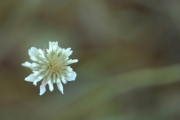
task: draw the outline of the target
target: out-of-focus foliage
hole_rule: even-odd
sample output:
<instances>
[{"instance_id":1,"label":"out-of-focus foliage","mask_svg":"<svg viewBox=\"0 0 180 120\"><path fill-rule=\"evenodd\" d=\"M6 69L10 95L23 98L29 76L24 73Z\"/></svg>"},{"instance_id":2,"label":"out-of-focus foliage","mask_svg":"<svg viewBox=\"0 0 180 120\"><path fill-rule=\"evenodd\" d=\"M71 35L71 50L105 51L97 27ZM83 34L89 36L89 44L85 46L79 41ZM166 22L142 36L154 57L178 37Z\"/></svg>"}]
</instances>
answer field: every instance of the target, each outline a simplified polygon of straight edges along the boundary
<instances>
[{"instance_id":1,"label":"out-of-focus foliage","mask_svg":"<svg viewBox=\"0 0 180 120\"><path fill-rule=\"evenodd\" d=\"M21 0L0 0L0 78L1 82L0 87L0 120L82 120L176 120L180 119L180 80L180 56L180 41L179 37L180 29L180 2L176 0L158 0L154 1L146 0L50 0L31 0L27 1ZM54 92L47 92L44 96L39 96L39 87L35 86L31 83L24 82L24 78L29 75L31 71L21 66L21 63L29 60L28 49L33 46L40 48L44 48L49 41L58 41L60 46L64 48L71 47L74 52L71 58L76 58L80 61L72 66L78 75L76 81L67 83L64 87L64 96L56 88Z\"/></svg>"}]
</instances>

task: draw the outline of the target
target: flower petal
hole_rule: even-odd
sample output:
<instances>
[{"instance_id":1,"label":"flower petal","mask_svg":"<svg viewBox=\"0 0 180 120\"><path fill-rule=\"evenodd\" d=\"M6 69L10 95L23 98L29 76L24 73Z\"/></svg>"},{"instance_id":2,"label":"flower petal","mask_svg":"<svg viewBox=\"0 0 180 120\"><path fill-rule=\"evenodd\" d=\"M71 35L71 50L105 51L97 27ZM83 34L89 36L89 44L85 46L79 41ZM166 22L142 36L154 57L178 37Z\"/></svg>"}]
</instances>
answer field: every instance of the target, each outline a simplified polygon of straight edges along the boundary
<instances>
[{"instance_id":1,"label":"flower petal","mask_svg":"<svg viewBox=\"0 0 180 120\"><path fill-rule=\"evenodd\" d=\"M77 75L76 72L73 71L71 74L71 76L67 77L66 78L67 81L74 81L75 80Z\"/></svg>"},{"instance_id":2,"label":"flower petal","mask_svg":"<svg viewBox=\"0 0 180 120\"><path fill-rule=\"evenodd\" d=\"M66 57L68 57L74 52L70 49L72 48L68 48L64 51L66 51L65 54Z\"/></svg>"},{"instance_id":3,"label":"flower petal","mask_svg":"<svg viewBox=\"0 0 180 120\"><path fill-rule=\"evenodd\" d=\"M58 42L53 42L49 41L49 49L47 49L48 54L49 53L58 49Z\"/></svg>"},{"instance_id":4,"label":"flower petal","mask_svg":"<svg viewBox=\"0 0 180 120\"><path fill-rule=\"evenodd\" d=\"M58 46L58 42L52 42L52 48L54 51L57 50Z\"/></svg>"},{"instance_id":5,"label":"flower petal","mask_svg":"<svg viewBox=\"0 0 180 120\"><path fill-rule=\"evenodd\" d=\"M44 77L45 76L38 76L38 77L33 83L36 87L37 83L37 82L41 81Z\"/></svg>"},{"instance_id":6,"label":"flower petal","mask_svg":"<svg viewBox=\"0 0 180 120\"><path fill-rule=\"evenodd\" d=\"M41 66L37 63L34 63L33 61L32 66L33 67L38 67Z\"/></svg>"},{"instance_id":7,"label":"flower petal","mask_svg":"<svg viewBox=\"0 0 180 120\"><path fill-rule=\"evenodd\" d=\"M66 81L64 76L62 74L61 76L61 81L65 84L68 82Z\"/></svg>"},{"instance_id":8,"label":"flower petal","mask_svg":"<svg viewBox=\"0 0 180 120\"><path fill-rule=\"evenodd\" d=\"M39 71L33 71L34 76L36 76L40 75L41 72Z\"/></svg>"},{"instance_id":9,"label":"flower petal","mask_svg":"<svg viewBox=\"0 0 180 120\"><path fill-rule=\"evenodd\" d=\"M28 52L31 60L34 61L38 61L37 57L38 53L38 49L34 47L31 47Z\"/></svg>"},{"instance_id":10,"label":"flower petal","mask_svg":"<svg viewBox=\"0 0 180 120\"><path fill-rule=\"evenodd\" d=\"M58 82L57 85L58 89L63 93L61 94L65 94L63 92L63 86L61 82Z\"/></svg>"},{"instance_id":11,"label":"flower petal","mask_svg":"<svg viewBox=\"0 0 180 120\"><path fill-rule=\"evenodd\" d=\"M50 80L48 83L49 87L49 90L52 91L54 90L53 83L52 84Z\"/></svg>"},{"instance_id":12,"label":"flower petal","mask_svg":"<svg viewBox=\"0 0 180 120\"><path fill-rule=\"evenodd\" d=\"M23 66L31 68L32 66L32 64L26 61L25 63L22 63L22 67Z\"/></svg>"},{"instance_id":13,"label":"flower petal","mask_svg":"<svg viewBox=\"0 0 180 120\"><path fill-rule=\"evenodd\" d=\"M29 58L33 61L38 61L38 59L36 57L32 56Z\"/></svg>"},{"instance_id":14,"label":"flower petal","mask_svg":"<svg viewBox=\"0 0 180 120\"><path fill-rule=\"evenodd\" d=\"M74 63L78 62L78 60L77 59L71 60L73 59L68 59L70 60L66 61L65 65L73 64Z\"/></svg>"},{"instance_id":15,"label":"flower petal","mask_svg":"<svg viewBox=\"0 0 180 120\"><path fill-rule=\"evenodd\" d=\"M30 74L29 76L25 78L25 81L32 82L36 80L37 78L37 77L33 75L35 74Z\"/></svg>"},{"instance_id":16,"label":"flower petal","mask_svg":"<svg viewBox=\"0 0 180 120\"><path fill-rule=\"evenodd\" d=\"M30 58L32 56L36 56L38 53L38 49L34 47L32 47L29 49L29 53L28 51Z\"/></svg>"},{"instance_id":17,"label":"flower petal","mask_svg":"<svg viewBox=\"0 0 180 120\"><path fill-rule=\"evenodd\" d=\"M46 59L45 54L44 56L44 51L41 49L39 49L38 52L39 52L39 56L44 59Z\"/></svg>"},{"instance_id":18,"label":"flower petal","mask_svg":"<svg viewBox=\"0 0 180 120\"><path fill-rule=\"evenodd\" d=\"M74 70L69 66L66 67L67 72L72 72Z\"/></svg>"},{"instance_id":19,"label":"flower petal","mask_svg":"<svg viewBox=\"0 0 180 120\"><path fill-rule=\"evenodd\" d=\"M46 84L41 84L40 87L40 91L39 95L43 95L46 91Z\"/></svg>"}]
</instances>

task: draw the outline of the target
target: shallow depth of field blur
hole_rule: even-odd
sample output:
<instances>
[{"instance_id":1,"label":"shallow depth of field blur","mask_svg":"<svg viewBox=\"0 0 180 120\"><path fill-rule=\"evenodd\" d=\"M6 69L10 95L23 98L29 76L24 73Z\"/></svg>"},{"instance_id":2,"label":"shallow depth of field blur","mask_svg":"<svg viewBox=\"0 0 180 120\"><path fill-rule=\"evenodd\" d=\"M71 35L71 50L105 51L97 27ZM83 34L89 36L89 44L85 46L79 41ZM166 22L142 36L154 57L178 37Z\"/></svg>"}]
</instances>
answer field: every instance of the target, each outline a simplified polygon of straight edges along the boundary
<instances>
[{"instance_id":1,"label":"shallow depth of field blur","mask_svg":"<svg viewBox=\"0 0 180 120\"><path fill-rule=\"evenodd\" d=\"M0 3L0 120L179 120L180 118L180 22L180 1L176 0L1 0ZM20 65L26 61L31 62L29 58L28 51L32 46L43 49L47 46L49 41L58 41L60 47L65 48L72 47L73 53L70 59L78 59L79 62L70 66L77 72L77 79L72 82L68 82L64 87L64 96L57 88L55 84L55 91L50 93L47 85L47 91L43 96L39 96L39 87L40 83L36 86L29 82L24 81L24 78L31 74L31 70Z\"/></svg>"}]
</instances>

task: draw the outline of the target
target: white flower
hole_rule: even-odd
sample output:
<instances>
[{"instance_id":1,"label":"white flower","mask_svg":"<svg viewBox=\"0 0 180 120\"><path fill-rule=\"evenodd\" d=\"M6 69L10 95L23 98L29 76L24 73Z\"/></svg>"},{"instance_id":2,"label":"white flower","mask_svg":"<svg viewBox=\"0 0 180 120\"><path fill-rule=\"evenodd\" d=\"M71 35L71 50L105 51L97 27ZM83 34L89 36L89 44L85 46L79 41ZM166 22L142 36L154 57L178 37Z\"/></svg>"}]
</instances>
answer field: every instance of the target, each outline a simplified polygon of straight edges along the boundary
<instances>
[{"instance_id":1,"label":"white flower","mask_svg":"<svg viewBox=\"0 0 180 120\"><path fill-rule=\"evenodd\" d=\"M37 82L42 81L40 87L40 91L39 95L41 95L45 93L47 83L49 86L49 90L52 91L54 90L53 83L56 83L58 88L62 93L63 95L63 87L62 83L66 84L68 80L69 81L73 81L75 80L77 75L76 74L70 66L67 65L78 62L78 60L77 59L71 60L73 59L69 59L69 57L72 53L72 52L71 48L69 48L65 49L58 46L58 42L49 42L49 48L45 50L34 48L36 47L31 47L31 49L29 49L29 54L30 58L33 62L32 63L26 62L21 65L31 69L33 73L29 75L29 76L25 78L25 81L32 82L36 87L37 83Z\"/></svg>"}]
</instances>

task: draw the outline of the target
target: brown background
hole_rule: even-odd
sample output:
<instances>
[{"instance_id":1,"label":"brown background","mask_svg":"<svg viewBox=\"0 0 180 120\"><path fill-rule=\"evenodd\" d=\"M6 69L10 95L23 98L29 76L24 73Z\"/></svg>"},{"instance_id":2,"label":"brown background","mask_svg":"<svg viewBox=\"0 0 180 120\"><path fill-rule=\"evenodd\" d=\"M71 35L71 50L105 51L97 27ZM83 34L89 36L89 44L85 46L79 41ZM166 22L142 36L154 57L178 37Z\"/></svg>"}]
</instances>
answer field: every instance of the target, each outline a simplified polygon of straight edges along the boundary
<instances>
[{"instance_id":1,"label":"brown background","mask_svg":"<svg viewBox=\"0 0 180 120\"><path fill-rule=\"evenodd\" d=\"M84 0L1 0L0 3L0 96L0 120L180 120L180 64L180 41L179 37L180 29L180 2L176 0ZM80 60L77 64L72 65L73 69L77 72L77 77L76 81L67 83L64 87L64 96L59 92L57 88L52 92L47 91L43 96L39 96L39 87L35 87L32 83L25 82L24 78L32 72L28 69L21 66L22 62L29 61L28 49L33 46L39 48L44 48L48 41L58 41L60 46L64 48L71 47L74 52L71 58Z\"/></svg>"}]
</instances>

